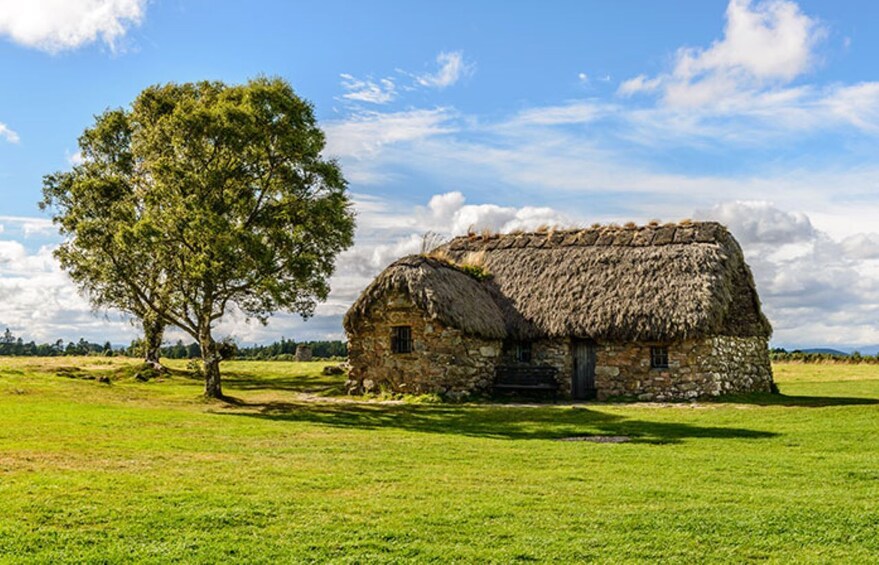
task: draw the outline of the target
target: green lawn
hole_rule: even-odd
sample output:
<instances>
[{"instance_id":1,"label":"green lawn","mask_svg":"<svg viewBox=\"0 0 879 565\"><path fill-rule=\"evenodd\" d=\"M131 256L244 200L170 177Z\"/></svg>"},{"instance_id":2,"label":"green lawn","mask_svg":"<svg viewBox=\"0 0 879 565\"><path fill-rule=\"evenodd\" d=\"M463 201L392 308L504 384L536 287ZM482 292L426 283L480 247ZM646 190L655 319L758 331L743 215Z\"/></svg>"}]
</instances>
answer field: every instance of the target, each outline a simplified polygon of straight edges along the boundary
<instances>
[{"instance_id":1,"label":"green lawn","mask_svg":"<svg viewBox=\"0 0 879 565\"><path fill-rule=\"evenodd\" d=\"M136 382L120 359L0 359L0 562L300 562L305 561L364 562L667 561L879 562L879 366L781 365L774 368L783 396L744 396L728 402L668 405L456 405L356 402L337 396L341 378L320 376L321 363L225 363L226 392L238 400L227 404L201 401L199 384L179 369L162 381ZM590 435L629 436L627 444L557 440ZM103 375L114 378L108 386L88 377Z\"/></svg>"}]
</instances>

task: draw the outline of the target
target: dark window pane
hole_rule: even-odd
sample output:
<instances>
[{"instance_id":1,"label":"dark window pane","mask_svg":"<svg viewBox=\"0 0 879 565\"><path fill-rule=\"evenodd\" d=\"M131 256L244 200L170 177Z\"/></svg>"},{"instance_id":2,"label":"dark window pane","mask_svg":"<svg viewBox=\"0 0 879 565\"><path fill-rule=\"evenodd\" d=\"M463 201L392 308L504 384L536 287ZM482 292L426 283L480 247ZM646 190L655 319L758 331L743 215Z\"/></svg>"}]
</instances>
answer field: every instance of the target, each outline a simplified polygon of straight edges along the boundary
<instances>
[{"instance_id":1,"label":"dark window pane","mask_svg":"<svg viewBox=\"0 0 879 565\"><path fill-rule=\"evenodd\" d=\"M412 351L411 326L396 326L392 328L391 343L391 348L393 353L409 353Z\"/></svg>"},{"instance_id":2,"label":"dark window pane","mask_svg":"<svg viewBox=\"0 0 879 565\"><path fill-rule=\"evenodd\" d=\"M668 348L664 346L654 346L650 348L651 368L668 368L669 364L668 352Z\"/></svg>"},{"instance_id":3,"label":"dark window pane","mask_svg":"<svg viewBox=\"0 0 879 565\"><path fill-rule=\"evenodd\" d=\"M515 358L517 362L526 363L530 363L532 358L531 345L529 342L524 342L516 344L515 351Z\"/></svg>"}]
</instances>

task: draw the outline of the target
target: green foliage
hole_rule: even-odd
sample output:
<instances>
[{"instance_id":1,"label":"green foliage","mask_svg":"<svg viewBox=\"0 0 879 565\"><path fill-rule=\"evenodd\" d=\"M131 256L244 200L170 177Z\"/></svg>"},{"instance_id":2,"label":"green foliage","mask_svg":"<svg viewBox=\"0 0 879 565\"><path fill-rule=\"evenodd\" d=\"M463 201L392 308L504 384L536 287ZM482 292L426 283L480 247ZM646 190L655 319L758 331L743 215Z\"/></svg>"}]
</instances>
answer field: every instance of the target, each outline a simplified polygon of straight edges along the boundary
<instances>
[{"instance_id":1,"label":"green foliage","mask_svg":"<svg viewBox=\"0 0 879 565\"><path fill-rule=\"evenodd\" d=\"M223 355L210 330L232 305L248 316L264 322L277 309L311 316L318 302L327 298L336 255L353 242L354 219L340 167L321 155L325 141L310 104L296 96L289 84L280 79L258 78L240 86L211 82L156 85L143 90L129 109L111 110L97 117L96 123L79 139L84 162L71 171L46 176L43 205L54 210L56 223L68 238L57 254L63 266L96 303L136 311L141 306L190 334L199 344L204 364L207 396L222 396L218 364Z\"/></svg>"},{"instance_id":2,"label":"green foliage","mask_svg":"<svg viewBox=\"0 0 879 565\"><path fill-rule=\"evenodd\" d=\"M164 327L161 311L165 307L164 274L154 250L153 242L125 235L129 229L145 219L146 211L145 192L149 186L149 171L143 167L131 147L134 131L128 114L122 110L110 110L97 117L95 126L85 130L78 140L83 162L67 172L59 172L45 176L41 208L53 210L53 220L66 240L53 252L62 267L96 309L114 308L130 313L142 322L144 333L143 353L148 360L157 360L157 349L161 344Z\"/></svg>"},{"instance_id":3,"label":"green foliage","mask_svg":"<svg viewBox=\"0 0 879 565\"><path fill-rule=\"evenodd\" d=\"M122 378L109 387L92 380L54 377L56 367L77 365L82 372L96 375L133 362L120 359L18 359L0 358L0 562L105 562L392 563L631 562L818 562L871 563L879 561L876 499L879 494L879 437L874 432L879 394L879 369L872 365L787 364L774 366L782 395L749 395L731 402L668 405L560 405L420 404L315 400L315 396L340 385L344 378L320 375L324 363L227 362L224 381L235 403L204 403L192 399L199 383L183 376L147 383ZM558 439L598 435L630 437L628 443L604 444ZM185 361L173 361L171 370L181 370Z\"/></svg>"},{"instance_id":4,"label":"green foliage","mask_svg":"<svg viewBox=\"0 0 879 565\"><path fill-rule=\"evenodd\" d=\"M486 280L492 276L485 267L480 265L464 264L455 264L459 269L477 280L482 281Z\"/></svg>"}]
</instances>

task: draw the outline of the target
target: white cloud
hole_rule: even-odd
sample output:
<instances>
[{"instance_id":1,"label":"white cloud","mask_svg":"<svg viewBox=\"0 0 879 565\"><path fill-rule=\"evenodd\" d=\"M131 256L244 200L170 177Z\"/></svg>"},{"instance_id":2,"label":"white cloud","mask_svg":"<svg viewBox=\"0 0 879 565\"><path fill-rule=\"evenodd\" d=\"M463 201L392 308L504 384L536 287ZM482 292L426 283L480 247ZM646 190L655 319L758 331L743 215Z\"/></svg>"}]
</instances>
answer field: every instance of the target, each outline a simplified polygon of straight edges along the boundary
<instances>
[{"instance_id":1,"label":"white cloud","mask_svg":"<svg viewBox=\"0 0 879 565\"><path fill-rule=\"evenodd\" d=\"M55 232L55 228L51 220L37 217L17 216L0 216L0 221L4 222L9 226L14 228L22 233L25 237L29 237L37 235L48 235Z\"/></svg>"},{"instance_id":2,"label":"white cloud","mask_svg":"<svg viewBox=\"0 0 879 565\"><path fill-rule=\"evenodd\" d=\"M147 0L0 0L0 35L5 35L18 44L52 53L76 48L100 40L113 50L117 48L119 42L131 26L140 25L146 12Z\"/></svg>"},{"instance_id":3,"label":"white cloud","mask_svg":"<svg viewBox=\"0 0 879 565\"><path fill-rule=\"evenodd\" d=\"M0 122L0 137L6 140L7 142L15 144L19 143L20 139L19 135L14 131L9 128L6 124Z\"/></svg>"},{"instance_id":4,"label":"white cloud","mask_svg":"<svg viewBox=\"0 0 879 565\"><path fill-rule=\"evenodd\" d=\"M61 270L52 255L52 246L43 246L31 253L20 241L0 241L0 325L11 328L15 334L28 340L53 341L59 338L75 340L81 337L96 341L111 339L118 342L133 338L136 333L130 325L117 315L105 318L93 314L86 300L79 296L73 284Z\"/></svg>"},{"instance_id":5,"label":"white cloud","mask_svg":"<svg viewBox=\"0 0 879 565\"><path fill-rule=\"evenodd\" d=\"M507 125L521 126L530 125L566 125L586 123L593 121L600 117L613 113L617 110L612 106L591 101L576 101L567 104L534 108L524 110L508 121Z\"/></svg>"},{"instance_id":6,"label":"white cloud","mask_svg":"<svg viewBox=\"0 0 879 565\"><path fill-rule=\"evenodd\" d=\"M779 136L852 127L870 135L879 134L879 82L865 82L853 85L833 84L822 86L794 83L816 67L821 58L817 48L829 32L820 21L803 13L797 4L789 0L768 0L755 4L748 0L729 0L723 36L707 47L683 47L678 49L668 70L653 77L641 74L622 82L616 92L621 98L628 98L639 93L654 97L657 106L634 109L618 115L634 132L629 138L647 143L664 143L671 139L690 139L698 143L733 142L744 144L762 144L776 140Z\"/></svg>"},{"instance_id":7,"label":"white cloud","mask_svg":"<svg viewBox=\"0 0 879 565\"><path fill-rule=\"evenodd\" d=\"M727 22L723 39L715 41L709 49L692 48L679 50L674 76L686 80L705 78L718 73L745 75L740 80L776 80L788 82L810 69L814 59L813 47L826 33L818 21L803 14L796 2L784 0L768 0L752 5L751 0L731 0L726 11Z\"/></svg>"},{"instance_id":8,"label":"white cloud","mask_svg":"<svg viewBox=\"0 0 879 565\"><path fill-rule=\"evenodd\" d=\"M453 52L442 52L437 55L436 61L440 68L434 73L427 73L416 76L416 82L422 86L442 89L454 84L464 77L473 74L475 66L472 63L466 62L461 51Z\"/></svg>"},{"instance_id":9,"label":"white cloud","mask_svg":"<svg viewBox=\"0 0 879 565\"><path fill-rule=\"evenodd\" d=\"M822 231L814 228L808 216L802 213L783 211L766 202L755 201L747 202L738 201L721 203L709 209L695 212L698 218L718 220L727 225L741 244L753 272L765 311L775 328L774 341L786 345L832 345L847 346L879 343L879 326L876 322L879 305L879 265L871 259L879 259L879 234L859 234L839 241Z\"/></svg>"},{"instance_id":10,"label":"white cloud","mask_svg":"<svg viewBox=\"0 0 879 565\"><path fill-rule=\"evenodd\" d=\"M820 109L826 111L832 116L855 127L875 133L879 133L879 82L867 82L848 86L837 86L829 90L826 95L819 103Z\"/></svg>"},{"instance_id":11,"label":"white cloud","mask_svg":"<svg viewBox=\"0 0 879 565\"><path fill-rule=\"evenodd\" d=\"M879 233L861 233L842 239L841 245L847 256L858 259L879 259Z\"/></svg>"},{"instance_id":12,"label":"white cloud","mask_svg":"<svg viewBox=\"0 0 879 565\"><path fill-rule=\"evenodd\" d=\"M367 102L375 104L385 104L394 100L397 95L395 82L390 78L379 79L377 82L370 78L362 80L356 78L349 74L341 74L342 82L342 86L347 92L341 96L345 99L360 102Z\"/></svg>"},{"instance_id":13,"label":"white cloud","mask_svg":"<svg viewBox=\"0 0 879 565\"><path fill-rule=\"evenodd\" d=\"M339 157L344 159L346 178L351 182L363 184L374 184L388 180L388 174L383 171L382 156L387 146L416 143L427 138L453 132L457 129L453 122L455 114L447 108L437 108L430 110L414 110L388 113L368 112L359 112L344 120L324 122L324 130L327 137L326 154L332 157Z\"/></svg>"},{"instance_id":14,"label":"white cloud","mask_svg":"<svg viewBox=\"0 0 879 565\"><path fill-rule=\"evenodd\" d=\"M661 78L648 79L645 75L642 74L622 82L618 90L618 93L623 96L629 96L641 92L651 92L657 89L661 83Z\"/></svg>"},{"instance_id":15,"label":"white cloud","mask_svg":"<svg viewBox=\"0 0 879 565\"><path fill-rule=\"evenodd\" d=\"M461 192L456 191L432 196L426 209L428 213L418 224L433 231L452 236L485 230L500 232L507 232L519 229L532 230L544 225L571 225L571 220L564 215L548 207L522 206L524 207L502 206L494 204L483 204L475 205L465 204L465 197Z\"/></svg>"},{"instance_id":16,"label":"white cloud","mask_svg":"<svg viewBox=\"0 0 879 565\"><path fill-rule=\"evenodd\" d=\"M727 98L741 93L789 83L812 68L816 58L814 48L826 35L826 30L817 20L804 14L796 3L786 0L768 0L755 4L748 0L730 0L726 13L726 24L723 37L707 48L681 48L676 53L674 67L670 73L650 79L642 75L621 83L619 93L625 95L662 89L664 101L671 106L696 107L715 105Z\"/></svg>"},{"instance_id":17,"label":"white cloud","mask_svg":"<svg viewBox=\"0 0 879 565\"><path fill-rule=\"evenodd\" d=\"M806 214L786 212L776 208L774 204L764 201L734 201L721 203L707 210L697 210L695 214L696 218L709 218L720 222L730 228L743 245L754 243L780 245L810 240L817 234Z\"/></svg>"}]
</instances>

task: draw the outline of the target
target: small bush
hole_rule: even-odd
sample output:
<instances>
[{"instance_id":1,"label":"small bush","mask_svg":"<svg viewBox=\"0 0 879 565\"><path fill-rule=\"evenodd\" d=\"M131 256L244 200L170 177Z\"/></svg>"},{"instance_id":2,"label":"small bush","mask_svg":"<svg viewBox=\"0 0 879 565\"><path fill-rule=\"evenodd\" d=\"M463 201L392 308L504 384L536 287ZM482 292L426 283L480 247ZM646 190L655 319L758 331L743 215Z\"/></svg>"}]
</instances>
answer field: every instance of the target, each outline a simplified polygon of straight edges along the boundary
<instances>
[{"instance_id":1,"label":"small bush","mask_svg":"<svg viewBox=\"0 0 879 565\"><path fill-rule=\"evenodd\" d=\"M459 268L464 272L470 276L480 281L488 280L492 275L483 266L475 265L459 265Z\"/></svg>"},{"instance_id":2,"label":"small bush","mask_svg":"<svg viewBox=\"0 0 879 565\"><path fill-rule=\"evenodd\" d=\"M198 376L203 376L203 362L199 359L190 359L186 365L186 370L191 372Z\"/></svg>"},{"instance_id":3,"label":"small bush","mask_svg":"<svg viewBox=\"0 0 879 565\"><path fill-rule=\"evenodd\" d=\"M402 400L406 403L411 404L440 404L444 402L443 397L436 393L425 393L427 394L409 395L404 395Z\"/></svg>"}]
</instances>

